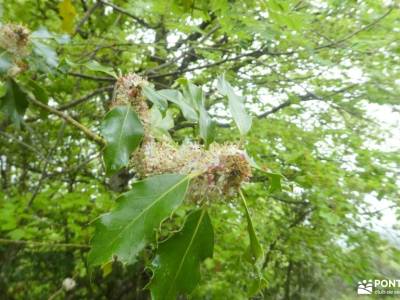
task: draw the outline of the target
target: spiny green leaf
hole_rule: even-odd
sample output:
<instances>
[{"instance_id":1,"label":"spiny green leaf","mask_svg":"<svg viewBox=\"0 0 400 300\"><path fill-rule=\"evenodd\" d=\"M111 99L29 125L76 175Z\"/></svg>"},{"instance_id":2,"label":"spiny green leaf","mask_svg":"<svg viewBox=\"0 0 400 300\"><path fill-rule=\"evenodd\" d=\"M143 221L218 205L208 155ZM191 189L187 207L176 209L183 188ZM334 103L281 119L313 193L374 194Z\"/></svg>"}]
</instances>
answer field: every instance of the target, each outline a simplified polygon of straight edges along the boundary
<instances>
[{"instance_id":1,"label":"spiny green leaf","mask_svg":"<svg viewBox=\"0 0 400 300\"><path fill-rule=\"evenodd\" d=\"M245 135L250 129L252 124L252 118L248 115L244 106L244 98L236 94L234 90L228 81L226 81L223 75L218 78L218 83L217 87L220 93L228 98L229 108L233 118L241 134L241 135Z\"/></svg>"},{"instance_id":2,"label":"spiny green leaf","mask_svg":"<svg viewBox=\"0 0 400 300\"><path fill-rule=\"evenodd\" d=\"M164 242L160 244L155 258L152 263L153 277L149 286L153 300L175 300L179 294L188 294L195 288L200 278L200 263L205 259L213 256L214 234L212 225L208 214L205 209L199 209L189 215L182 230Z\"/></svg>"},{"instance_id":3,"label":"spiny green leaf","mask_svg":"<svg viewBox=\"0 0 400 300\"><path fill-rule=\"evenodd\" d=\"M12 78L8 78L5 84L6 86L6 92L4 96L0 98L0 109L19 127L23 116L28 106L27 95Z\"/></svg>"},{"instance_id":4,"label":"spiny green leaf","mask_svg":"<svg viewBox=\"0 0 400 300\"><path fill-rule=\"evenodd\" d=\"M92 248L88 256L89 265L97 265L104 264L112 260L115 255L123 263L134 263L137 255L148 243L154 240L156 231L159 227L161 222L171 214L183 201L186 193L190 177L176 174L165 174L151 177L135 183L130 191L124 194L119 198L117 207L111 212L101 217L96 224L96 231L92 241Z\"/></svg>"},{"instance_id":5,"label":"spiny green leaf","mask_svg":"<svg viewBox=\"0 0 400 300\"><path fill-rule=\"evenodd\" d=\"M101 125L101 133L107 142L103 155L107 173L112 174L128 164L130 155L140 143L144 134L144 129L137 115L130 106L117 106L110 111L105 117Z\"/></svg>"}]
</instances>

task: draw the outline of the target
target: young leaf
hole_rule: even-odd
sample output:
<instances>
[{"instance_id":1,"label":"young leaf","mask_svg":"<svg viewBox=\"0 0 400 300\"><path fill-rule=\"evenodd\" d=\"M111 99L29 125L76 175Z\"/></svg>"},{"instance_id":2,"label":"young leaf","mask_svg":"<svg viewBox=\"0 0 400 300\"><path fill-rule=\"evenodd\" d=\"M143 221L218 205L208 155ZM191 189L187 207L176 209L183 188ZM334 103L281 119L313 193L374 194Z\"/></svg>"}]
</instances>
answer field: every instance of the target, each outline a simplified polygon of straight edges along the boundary
<instances>
[{"instance_id":1,"label":"young leaf","mask_svg":"<svg viewBox=\"0 0 400 300\"><path fill-rule=\"evenodd\" d=\"M58 57L56 51L47 45L37 40L32 40L33 48L33 52L39 56L43 58L47 65L51 67L57 67L58 63Z\"/></svg>"},{"instance_id":2,"label":"young leaf","mask_svg":"<svg viewBox=\"0 0 400 300\"><path fill-rule=\"evenodd\" d=\"M204 141L206 145L208 145L214 140L215 132L215 122L212 120L204 106L200 105L200 113L199 126L200 136Z\"/></svg>"},{"instance_id":3,"label":"young leaf","mask_svg":"<svg viewBox=\"0 0 400 300\"><path fill-rule=\"evenodd\" d=\"M1 48L0 49L0 74L6 74L9 69L13 66L12 58L10 54L6 51Z\"/></svg>"},{"instance_id":4,"label":"young leaf","mask_svg":"<svg viewBox=\"0 0 400 300\"><path fill-rule=\"evenodd\" d=\"M239 191L244 209L247 222L247 228L249 236L250 241L249 252L251 260L251 261L254 265L259 266L262 262L264 255L263 249L262 248L256 235L253 224L247 205L245 198L242 192L243 191Z\"/></svg>"},{"instance_id":5,"label":"young leaf","mask_svg":"<svg viewBox=\"0 0 400 300\"><path fill-rule=\"evenodd\" d=\"M192 106L199 110L201 106L203 106L205 101L204 94L201 88L188 81L184 89L184 93L185 97L189 99L192 104Z\"/></svg>"},{"instance_id":6,"label":"young leaf","mask_svg":"<svg viewBox=\"0 0 400 300\"><path fill-rule=\"evenodd\" d=\"M163 117L161 113L157 107L153 105L150 111L150 119L151 127L150 129L155 137L159 138L163 136L166 136L170 137L170 136L168 131L172 128L174 127L174 121L173 116L171 111L169 110L166 111L165 117Z\"/></svg>"},{"instance_id":7,"label":"young leaf","mask_svg":"<svg viewBox=\"0 0 400 300\"><path fill-rule=\"evenodd\" d=\"M5 82L0 81L0 98L4 96L6 94L7 90L7 86Z\"/></svg>"},{"instance_id":8,"label":"young leaf","mask_svg":"<svg viewBox=\"0 0 400 300\"><path fill-rule=\"evenodd\" d=\"M103 156L107 173L111 175L119 170L128 164L130 155L140 143L144 134L144 129L136 113L128 106L117 106L107 113L101 125L101 134L105 139L107 144L106 145Z\"/></svg>"},{"instance_id":9,"label":"young leaf","mask_svg":"<svg viewBox=\"0 0 400 300\"><path fill-rule=\"evenodd\" d=\"M265 173L269 179L269 186L268 191L269 193L273 193L276 191L281 191L282 189L281 181L282 177L282 175L278 173L266 172Z\"/></svg>"},{"instance_id":10,"label":"young leaf","mask_svg":"<svg viewBox=\"0 0 400 300\"><path fill-rule=\"evenodd\" d=\"M49 97L47 92L43 87L38 84L33 80L29 80L28 83L29 88L30 86L31 91L35 98L45 104L49 103L48 102Z\"/></svg>"},{"instance_id":11,"label":"young leaf","mask_svg":"<svg viewBox=\"0 0 400 300\"><path fill-rule=\"evenodd\" d=\"M205 209L199 209L189 215L182 230L164 242L160 244L156 256L152 262L153 278L149 285L151 291L152 299L157 300L175 300L179 294L188 294L195 288L200 278L200 264L205 258L213 256L214 234L212 225L208 214Z\"/></svg>"},{"instance_id":12,"label":"young leaf","mask_svg":"<svg viewBox=\"0 0 400 300\"><path fill-rule=\"evenodd\" d=\"M6 92L0 99L0 108L5 114L7 116L19 127L23 116L28 106L27 94L25 93L13 79L9 78L5 84L6 86Z\"/></svg>"},{"instance_id":13,"label":"young leaf","mask_svg":"<svg viewBox=\"0 0 400 300\"><path fill-rule=\"evenodd\" d=\"M252 167L262 172L268 176L269 181L269 185L268 192L272 193L276 191L281 191L282 189L281 181L283 177L283 175L278 173L269 172L264 169L258 165L256 161L246 153L245 154L246 158L250 165Z\"/></svg>"},{"instance_id":14,"label":"young leaf","mask_svg":"<svg viewBox=\"0 0 400 300\"><path fill-rule=\"evenodd\" d=\"M159 109L164 110L168 107L168 105L167 101L164 96L160 95L159 91L156 91L151 87L147 85L143 87L143 93L153 104L157 105Z\"/></svg>"},{"instance_id":15,"label":"young leaf","mask_svg":"<svg viewBox=\"0 0 400 300\"><path fill-rule=\"evenodd\" d=\"M137 255L148 243L154 240L156 231L159 227L161 222L171 214L183 201L186 193L190 177L176 174L165 174L151 177L135 183L132 190L119 197L117 207L111 212L101 217L96 224L96 231L91 243L92 248L88 256L88 261L90 265L97 265L104 264L111 261L115 255L121 261L125 263L134 263Z\"/></svg>"},{"instance_id":16,"label":"young leaf","mask_svg":"<svg viewBox=\"0 0 400 300\"><path fill-rule=\"evenodd\" d=\"M215 122L211 118L208 113L205 106L205 99L204 94L201 88L195 85L189 81L186 86L184 90L185 97L191 102L193 107L195 107L198 112L199 110L199 125L200 137L202 138L206 145L208 145L212 142L214 138L215 126Z\"/></svg>"},{"instance_id":17,"label":"young leaf","mask_svg":"<svg viewBox=\"0 0 400 300\"><path fill-rule=\"evenodd\" d=\"M182 95L179 91L171 89L166 89L162 90L158 90L159 94L169 101L175 104L181 109L182 113L186 120L193 122L197 122L198 120L198 115L195 109L188 103L187 103Z\"/></svg>"},{"instance_id":18,"label":"young leaf","mask_svg":"<svg viewBox=\"0 0 400 300\"><path fill-rule=\"evenodd\" d=\"M220 93L228 98L229 108L233 118L241 134L241 135L245 135L249 131L251 127L252 121L251 117L248 115L244 106L244 100L242 96L237 95L232 87L229 82L225 80L224 76L220 76L218 79L218 83L217 87Z\"/></svg>"},{"instance_id":19,"label":"young leaf","mask_svg":"<svg viewBox=\"0 0 400 300\"><path fill-rule=\"evenodd\" d=\"M74 33L74 20L77 13L75 8L71 2L71 0L64 0L58 4L59 14L62 18L62 24L61 28L66 32L70 34Z\"/></svg>"},{"instance_id":20,"label":"young leaf","mask_svg":"<svg viewBox=\"0 0 400 300\"><path fill-rule=\"evenodd\" d=\"M117 76L113 69L110 67L109 67L102 65L96 61L91 61L85 64L85 66L89 69L93 71L96 71L105 73L115 78L117 78Z\"/></svg>"}]
</instances>

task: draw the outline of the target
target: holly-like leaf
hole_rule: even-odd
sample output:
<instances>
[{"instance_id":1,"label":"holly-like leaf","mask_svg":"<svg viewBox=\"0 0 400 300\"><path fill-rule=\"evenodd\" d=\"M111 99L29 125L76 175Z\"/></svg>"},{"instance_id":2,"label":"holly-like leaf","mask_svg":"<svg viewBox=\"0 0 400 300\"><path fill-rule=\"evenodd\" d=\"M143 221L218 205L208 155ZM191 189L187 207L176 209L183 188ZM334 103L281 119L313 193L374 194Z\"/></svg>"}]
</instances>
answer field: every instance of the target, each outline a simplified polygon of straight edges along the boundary
<instances>
[{"instance_id":1,"label":"holly-like leaf","mask_svg":"<svg viewBox=\"0 0 400 300\"><path fill-rule=\"evenodd\" d=\"M132 110L131 106L117 106L107 113L101 125L101 134L105 139L107 144L106 145L103 156L107 173L111 175L119 170L128 164L130 155L139 145L144 135L144 129L136 113Z\"/></svg>"},{"instance_id":2,"label":"holly-like leaf","mask_svg":"<svg viewBox=\"0 0 400 300\"><path fill-rule=\"evenodd\" d=\"M25 93L13 79L9 78L5 84L6 88L6 92L0 99L0 108L5 114L7 116L19 127L23 116L28 106L27 94Z\"/></svg>"},{"instance_id":3,"label":"holly-like leaf","mask_svg":"<svg viewBox=\"0 0 400 300\"><path fill-rule=\"evenodd\" d=\"M219 91L222 95L227 96L228 100L229 108L233 118L241 134L241 135L245 135L250 129L252 124L252 118L248 115L244 106L244 98L236 94L234 90L228 81L226 81L224 76L220 76L218 79L218 83L217 87Z\"/></svg>"},{"instance_id":4,"label":"holly-like leaf","mask_svg":"<svg viewBox=\"0 0 400 300\"><path fill-rule=\"evenodd\" d=\"M264 252L258 239L256 235L251 217L248 208L245 197L244 196L242 192L240 190L240 194L242 201L242 202L244 209L247 222L247 228L249 236L250 242L249 248L248 250L250 255L249 256L251 262L255 265L260 266L264 257Z\"/></svg>"},{"instance_id":5,"label":"holly-like leaf","mask_svg":"<svg viewBox=\"0 0 400 300\"><path fill-rule=\"evenodd\" d=\"M111 212L101 217L96 224L96 231L91 243L92 248L88 256L89 265L98 265L108 263L116 256L119 260L125 263L134 263L137 255L148 243L154 240L156 232L163 220L172 214L172 213L183 201L187 190L190 177L176 174L164 174L150 177L145 180L134 183L132 190L119 197L117 207Z\"/></svg>"},{"instance_id":6,"label":"holly-like leaf","mask_svg":"<svg viewBox=\"0 0 400 300\"><path fill-rule=\"evenodd\" d=\"M213 229L209 215L205 209L199 209L189 215L182 230L164 242L160 244L155 258L152 263L153 277L149 286L151 291L152 299L157 300L175 300L179 294L188 294L195 288L200 278L200 263L207 258L213 256L214 236Z\"/></svg>"}]
</instances>

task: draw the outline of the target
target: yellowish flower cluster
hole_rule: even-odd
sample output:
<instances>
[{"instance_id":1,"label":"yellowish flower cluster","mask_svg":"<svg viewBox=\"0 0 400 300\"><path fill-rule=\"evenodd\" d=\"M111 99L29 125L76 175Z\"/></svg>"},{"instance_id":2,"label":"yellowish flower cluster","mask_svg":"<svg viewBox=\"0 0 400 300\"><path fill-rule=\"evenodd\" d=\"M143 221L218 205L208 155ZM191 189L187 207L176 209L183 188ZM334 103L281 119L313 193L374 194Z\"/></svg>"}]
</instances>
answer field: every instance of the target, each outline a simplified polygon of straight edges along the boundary
<instances>
[{"instance_id":1,"label":"yellowish flower cluster","mask_svg":"<svg viewBox=\"0 0 400 300\"><path fill-rule=\"evenodd\" d=\"M143 85L148 83L139 76L135 74L130 74L119 79L117 83L116 94L114 101L114 105L126 104L131 104L139 116L145 128L145 137L140 147L133 154L131 158L131 165L140 178L144 178L148 176L167 173L192 174L198 174L191 182L188 194L190 199L195 202L200 202L206 200L231 197L235 195L242 183L248 181L251 176L251 170L250 165L244 153L237 145L231 144L221 144L214 143L207 149L196 143L187 142L177 146L173 142L165 140L163 141L157 140L150 134L148 129L149 123L149 109L145 100L141 92Z\"/></svg>"}]
</instances>

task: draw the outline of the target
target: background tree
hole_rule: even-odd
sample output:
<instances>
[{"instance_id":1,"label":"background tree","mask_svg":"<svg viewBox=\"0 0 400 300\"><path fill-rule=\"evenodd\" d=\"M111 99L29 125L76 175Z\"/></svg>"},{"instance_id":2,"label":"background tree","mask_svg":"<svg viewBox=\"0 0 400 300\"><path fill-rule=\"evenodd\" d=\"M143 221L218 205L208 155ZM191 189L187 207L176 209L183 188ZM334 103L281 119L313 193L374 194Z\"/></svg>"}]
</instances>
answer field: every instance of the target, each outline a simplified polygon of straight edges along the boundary
<instances>
[{"instance_id":1,"label":"background tree","mask_svg":"<svg viewBox=\"0 0 400 300\"><path fill-rule=\"evenodd\" d=\"M353 298L358 280L373 278L399 278L399 253L395 240L382 237L370 225L389 210L398 213L400 151L386 142L394 130L376 120L374 111L384 111L388 117L399 119L400 12L396 1L177 1L60 1L22 0L1 2L0 67L1 74L0 153L1 188L0 193L0 293L4 299L56 299L149 299L150 292L144 288L153 273L147 268L154 257L153 244L142 250L135 264L123 265L117 261L95 268L89 267L87 255L94 232L93 220L124 202L116 196L131 189L139 175L129 167L121 169L108 164L106 150L114 134L107 135L107 112L122 103L115 103L122 74L136 73L154 85L142 91L151 109L151 135L170 136L178 145L190 140L207 146L213 139L221 145L228 142L240 145L259 166L243 189L248 208L246 216L239 196L235 201L215 201L208 209L214 230L214 253L201 264L201 280L189 297L195 299L325 299ZM160 240L182 227L189 205L182 205L160 230ZM247 259L248 247L256 244L248 234L250 216L262 249L257 265ZM130 134L125 130L128 156L140 143L133 140L142 133ZM205 101L195 102L198 86L204 91ZM240 100L252 115L252 129L245 135L250 121ZM77 284L69 290L64 278L72 278ZM132 111L144 123L137 108ZM381 202L389 208L381 211Z\"/></svg>"}]
</instances>

